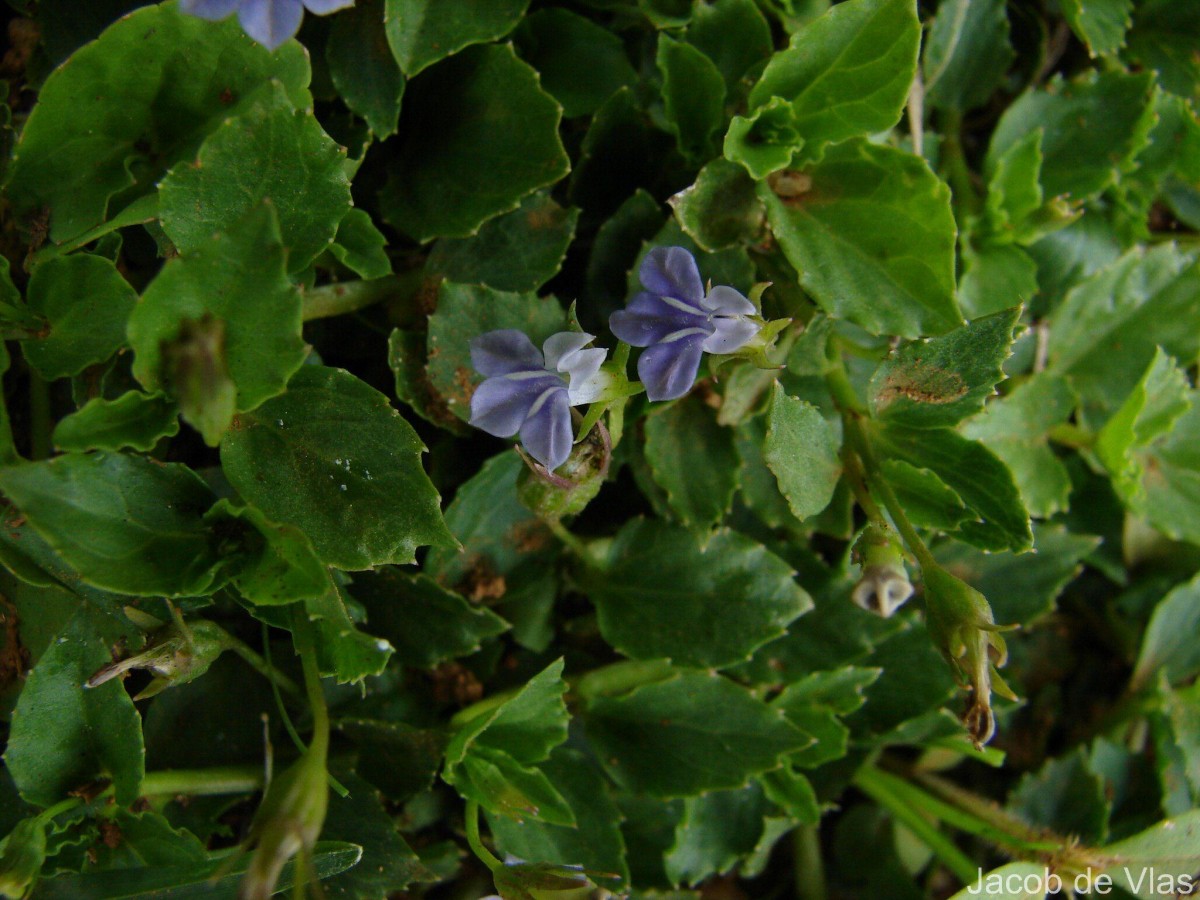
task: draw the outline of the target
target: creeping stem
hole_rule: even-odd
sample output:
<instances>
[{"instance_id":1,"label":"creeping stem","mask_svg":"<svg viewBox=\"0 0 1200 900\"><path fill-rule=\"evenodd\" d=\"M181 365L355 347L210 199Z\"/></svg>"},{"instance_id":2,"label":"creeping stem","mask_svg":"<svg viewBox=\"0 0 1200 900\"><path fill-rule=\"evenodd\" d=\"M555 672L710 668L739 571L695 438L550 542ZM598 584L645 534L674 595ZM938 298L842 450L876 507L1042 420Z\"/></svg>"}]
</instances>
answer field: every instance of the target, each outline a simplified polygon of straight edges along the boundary
<instances>
[{"instance_id":1,"label":"creeping stem","mask_svg":"<svg viewBox=\"0 0 1200 900\"><path fill-rule=\"evenodd\" d=\"M848 379L840 353L832 342L829 357L830 366L826 376L827 386L840 413L843 425L843 440L842 458L848 481L861 508L872 522L886 529L888 525L874 497L878 497L908 548L922 568L936 565L934 558L908 518L900 502L885 479L880 476L879 466L863 421L868 412Z\"/></svg>"}]
</instances>

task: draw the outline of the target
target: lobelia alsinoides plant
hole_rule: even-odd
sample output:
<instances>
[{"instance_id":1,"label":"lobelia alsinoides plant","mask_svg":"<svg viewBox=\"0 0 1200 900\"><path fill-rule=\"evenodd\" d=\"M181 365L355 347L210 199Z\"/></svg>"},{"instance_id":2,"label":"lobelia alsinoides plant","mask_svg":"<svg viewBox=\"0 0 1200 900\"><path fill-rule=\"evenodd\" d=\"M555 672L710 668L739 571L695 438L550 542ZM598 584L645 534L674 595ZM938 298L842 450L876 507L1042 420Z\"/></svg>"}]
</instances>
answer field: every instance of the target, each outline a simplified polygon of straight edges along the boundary
<instances>
[{"instance_id":1,"label":"lobelia alsinoides plant","mask_svg":"<svg viewBox=\"0 0 1200 900\"><path fill-rule=\"evenodd\" d=\"M1190 896L1200 876L1200 406L1195 388L1200 350L1200 19L1182 0L487 0L93 0L8 0L0 114L0 505L0 898L422 898L901 897Z\"/></svg>"}]
</instances>

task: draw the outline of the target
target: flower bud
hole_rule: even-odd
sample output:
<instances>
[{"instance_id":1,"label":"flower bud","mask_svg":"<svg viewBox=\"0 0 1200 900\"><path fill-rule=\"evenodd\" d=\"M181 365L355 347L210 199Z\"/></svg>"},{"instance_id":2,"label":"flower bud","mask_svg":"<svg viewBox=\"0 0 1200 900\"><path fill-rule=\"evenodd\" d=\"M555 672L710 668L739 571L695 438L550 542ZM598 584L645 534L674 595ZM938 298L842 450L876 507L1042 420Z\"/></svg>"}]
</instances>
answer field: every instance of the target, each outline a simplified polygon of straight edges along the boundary
<instances>
[{"instance_id":1,"label":"flower bud","mask_svg":"<svg viewBox=\"0 0 1200 900\"><path fill-rule=\"evenodd\" d=\"M21 820L0 844L0 897L16 900L25 897L35 884L44 863L46 852L45 826L40 817L35 816Z\"/></svg>"},{"instance_id":2,"label":"flower bud","mask_svg":"<svg viewBox=\"0 0 1200 900\"><path fill-rule=\"evenodd\" d=\"M585 900L595 887L582 866L541 863L530 863L519 861L506 864L492 871L496 889L504 900Z\"/></svg>"},{"instance_id":3,"label":"flower bud","mask_svg":"<svg viewBox=\"0 0 1200 900\"><path fill-rule=\"evenodd\" d=\"M603 423L597 422L584 439L574 445L568 458L553 474L536 462L526 457L527 467L519 476L517 486L519 498L524 505L544 520L555 521L580 513L597 494L605 479L611 457L611 444L608 432Z\"/></svg>"},{"instance_id":4,"label":"flower bud","mask_svg":"<svg viewBox=\"0 0 1200 900\"><path fill-rule=\"evenodd\" d=\"M926 625L934 644L957 671L969 693L969 704L963 719L973 742L979 748L991 739L996 729L991 704L992 691L1015 701L1015 695L995 670L1008 660L1005 643L999 632L1016 626L996 626L990 605L981 593L940 567L932 564L923 566L922 573L925 589Z\"/></svg>"},{"instance_id":5,"label":"flower bud","mask_svg":"<svg viewBox=\"0 0 1200 900\"><path fill-rule=\"evenodd\" d=\"M328 783L325 742L315 740L304 754L284 772L272 781L256 813L250 829L249 842L257 845L247 871L239 887L239 900L265 900L273 894L284 865L297 853L310 854L324 824L328 801Z\"/></svg>"},{"instance_id":6,"label":"flower bud","mask_svg":"<svg viewBox=\"0 0 1200 900\"><path fill-rule=\"evenodd\" d=\"M867 526L854 546L852 558L862 566L862 576L854 588L851 596L854 603L864 609L885 618L889 617L910 598L914 590L907 573L902 549L893 536L882 528L873 524Z\"/></svg>"},{"instance_id":7,"label":"flower bud","mask_svg":"<svg viewBox=\"0 0 1200 900\"><path fill-rule=\"evenodd\" d=\"M149 646L140 653L103 667L90 677L84 686L93 688L125 673L137 669L151 671L155 677L134 699L141 700L155 695L169 687L189 682L205 673L227 646L227 637L222 629L214 623L201 619L193 621L189 626L175 621L158 632Z\"/></svg>"}]
</instances>

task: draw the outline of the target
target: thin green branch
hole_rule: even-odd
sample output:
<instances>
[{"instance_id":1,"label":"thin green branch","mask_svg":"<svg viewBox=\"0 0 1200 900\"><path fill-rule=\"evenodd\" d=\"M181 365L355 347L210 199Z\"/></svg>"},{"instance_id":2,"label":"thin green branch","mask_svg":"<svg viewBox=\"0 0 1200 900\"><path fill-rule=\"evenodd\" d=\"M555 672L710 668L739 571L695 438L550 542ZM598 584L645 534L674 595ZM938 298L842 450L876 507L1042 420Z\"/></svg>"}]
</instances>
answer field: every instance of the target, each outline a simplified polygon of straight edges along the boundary
<instances>
[{"instance_id":1,"label":"thin green branch","mask_svg":"<svg viewBox=\"0 0 1200 900\"><path fill-rule=\"evenodd\" d=\"M892 815L894 819L908 827L963 884L970 885L976 881L979 867L957 847L950 838L939 831L936 826L928 821L921 812L893 790L891 784L882 777L881 771L869 765L859 769L852 782Z\"/></svg>"},{"instance_id":2,"label":"thin green branch","mask_svg":"<svg viewBox=\"0 0 1200 900\"><path fill-rule=\"evenodd\" d=\"M485 847L481 839L479 828L479 804L473 800L467 800L465 814L465 827L468 844L473 853L493 872L503 868L504 864Z\"/></svg>"}]
</instances>

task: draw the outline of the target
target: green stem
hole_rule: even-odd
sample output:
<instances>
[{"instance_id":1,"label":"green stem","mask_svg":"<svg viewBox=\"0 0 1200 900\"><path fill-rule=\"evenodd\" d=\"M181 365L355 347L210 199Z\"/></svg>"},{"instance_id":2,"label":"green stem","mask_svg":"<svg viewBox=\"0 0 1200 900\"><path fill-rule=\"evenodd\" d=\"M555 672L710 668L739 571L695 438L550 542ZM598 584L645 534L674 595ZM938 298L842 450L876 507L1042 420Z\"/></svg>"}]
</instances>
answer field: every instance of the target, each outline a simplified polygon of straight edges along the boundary
<instances>
[{"instance_id":1,"label":"green stem","mask_svg":"<svg viewBox=\"0 0 1200 900\"><path fill-rule=\"evenodd\" d=\"M1030 840L1030 831L1022 826L1022 833L1015 835L1005 828L1001 828L969 811L934 796L901 777L878 769L873 777L886 785L893 794L913 808L922 809L947 824L957 829L995 843L1034 853L1058 851L1062 845L1061 841L1048 839L1040 834L1038 840Z\"/></svg>"},{"instance_id":2,"label":"green stem","mask_svg":"<svg viewBox=\"0 0 1200 900\"><path fill-rule=\"evenodd\" d=\"M955 203L967 215L977 215L981 208L981 199L975 189L971 173L967 164L961 141L963 124L962 113L948 111L943 115L942 140L942 169L950 185Z\"/></svg>"},{"instance_id":3,"label":"green stem","mask_svg":"<svg viewBox=\"0 0 1200 900\"><path fill-rule=\"evenodd\" d=\"M277 693L281 689L295 696L299 696L301 691L298 685L290 678L275 668L269 658L264 658L241 640L231 635L226 634L225 644L227 648L233 651L243 660L271 683L273 691ZM265 643L265 632L266 626L264 624L264 647L269 649L269 645Z\"/></svg>"},{"instance_id":4,"label":"green stem","mask_svg":"<svg viewBox=\"0 0 1200 900\"><path fill-rule=\"evenodd\" d=\"M141 794L145 796L164 796L183 795L200 796L251 793L262 788L264 783L262 768L257 766L247 767L230 766L199 770L166 770L146 773L141 786Z\"/></svg>"},{"instance_id":5,"label":"green stem","mask_svg":"<svg viewBox=\"0 0 1200 900\"><path fill-rule=\"evenodd\" d=\"M394 298L414 298L424 276L421 268L403 274L386 276L378 279L332 283L309 289L303 292L303 320L307 322L316 319L341 315L357 311L382 301Z\"/></svg>"},{"instance_id":6,"label":"green stem","mask_svg":"<svg viewBox=\"0 0 1200 900\"><path fill-rule=\"evenodd\" d=\"M1095 433L1071 423L1063 423L1051 428L1047 434L1048 438L1056 443L1075 449L1089 449L1094 446L1096 439Z\"/></svg>"},{"instance_id":7,"label":"green stem","mask_svg":"<svg viewBox=\"0 0 1200 900\"><path fill-rule=\"evenodd\" d=\"M882 476L863 422L867 415L866 407L849 381L840 352L832 342L829 358L831 364L826 376L826 384L842 418L844 443L842 457L850 484L860 505L871 520L886 527L886 523L872 493L879 497L910 551L922 567L937 566L934 558L909 520L901 504L888 483Z\"/></svg>"},{"instance_id":8,"label":"green stem","mask_svg":"<svg viewBox=\"0 0 1200 900\"><path fill-rule=\"evenodd\" d=\"M317 754L323 761L327 756L330 737L330 722L317 662L315 645L312 634L312 626L304 610L300 609L293 613L293 640L303 668L304 680L313 722L313 734L309 750Z\"/></svg>"},{"instance_id":9,"label":"green stem","mask_svg":"<svg viewBox=\"0 0 1200 900\"><path fill-rule=\"evenodd\" d=\"M554 535L582 562L590 568L598 568L597 563L586 544L566 528L559 519L545 519L544 522Z\"/></svg>"},{"instance_id":10,"label":"green stem","mask_svg":"<svg viewBox=\"0 0 1200 900\"><path fill-rule=\"evenodd\" d=\"M844 432L847 440L862 464L864 476L869 486L879 497L907 546L922 568L938 566L936 562L915 528L908 519L903 507L888 482L882 477L867 434L861 423L861 417L852 414L843 416Z\"/></svg>"},{"instance_id":11,"label":"green stem","mask_svg":"<svg viewBox=\"0 0 1200 900\"><path fill-rule=\"evenodd\" d=\"M853 783L914 833L964 885L974 884L978 876L978 866L907 801L892 790L890 784L880 777L883 773L869 764L860 769L853 779Z\"/></svg>"},{"instance_id":12,"label":"green stem","mask_svg":"<svg viewBox=\"0 0 1200 900\"><path fill-rule=\"evenodd\" d=\"M827 888L819 838L819 828L815 825L801 825L795 830L793 838L794 860L794 883L797 900L827 900Z\"/></svg>"},{"instance_id":13,"label":"green stem","mask_svg":"<svg viewBox=\"0 0 1200 900\"><path fill-rule=\"evenodd\" d=\"M34 267L50 259L69 253L121 228L150 222L158 217L158 193L154 192L143 196L134 201L107 221L82 234L62 244L49 244L43 247L34 254L32 261Z\"/></svg>"},{"instance_id":14,"label":"green stem","mask_svg":"<svg viewBox=\"0 0 1200 900\"><path fill-rule=\"evenodd\" d=\"M930 773L915 772L912 779L934 797L942 799L980 822L985 823L1004 836L1004 842L1031 850L1057 852L1068 846L1066 839L1044 831L1032 828L1016 817L1006 812L990 801Z\"/></svg>"},{"instance_id":15,"label":"green stem","mask_svg":"<svg viewBox=\"0 0 1200 900\"><path fill-rule=\"evenodd\" d=\"M485 847L480 837L479 824L479 804L473 800L468 800L466 804L465 817L465 826L468 843L471 850L492 872L503 869L504 864Z\"/></svg>"},{"instance_id":16,"label":"green stem","mask_svg":"<svg viewBox=\"0 0 1200 900\"><path fill-rule=\"evenodd\" d=\"M662 681L674 674L670 662L663 660L628 660L610 664L588 672L574 681L573 691L578 697L589 700L601 697L618 696L639 687Z\"/></svg>"},{"instance_id":17,"label":"green stem","mask_svg":"<svg viewBox=\"0 0 1200 900\"><path fill-rule=\"evenodd\" d=\"M286 731L299 752L303 753L306 748L296 729L284 704L278 685L274 679L269 679L275 703ZM270 658L269 628L266 623L262 623L262 641L266 657L265 664L273 669Z\"/></svg>"}]
</instances>

